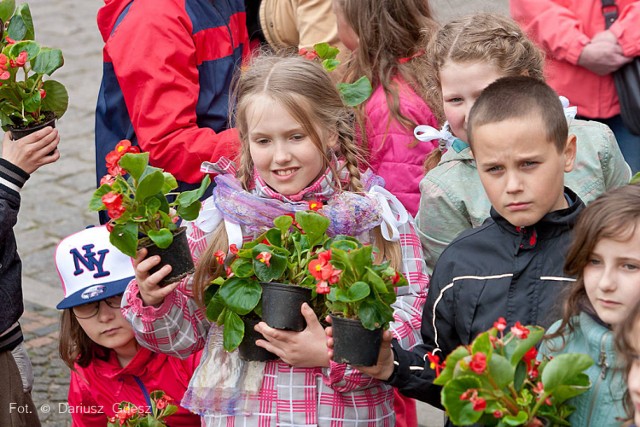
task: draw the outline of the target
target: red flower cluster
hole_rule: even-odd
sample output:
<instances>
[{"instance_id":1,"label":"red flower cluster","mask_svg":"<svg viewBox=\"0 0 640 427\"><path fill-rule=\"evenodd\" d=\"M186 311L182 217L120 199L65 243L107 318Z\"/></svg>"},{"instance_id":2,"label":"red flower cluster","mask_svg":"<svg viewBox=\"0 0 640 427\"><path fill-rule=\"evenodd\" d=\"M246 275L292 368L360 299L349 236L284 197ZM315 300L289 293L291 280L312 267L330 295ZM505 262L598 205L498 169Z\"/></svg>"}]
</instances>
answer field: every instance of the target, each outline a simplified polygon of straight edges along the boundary
<instances>
[{"instance_id":1,"label":"red flower cluster","mask_svg":"<svg viewBox=\"0 0 640 427\"><path fill-rule=\"evenodd\" d=\"M330 285L338 283L342 270L335 269L330 262L331 258L331 251L329 250L318 253L318 258L309 262L308 268L312 276L317 280L316 288L317 294L326 294L330 293Z\"/></svg>"},{"instance_id":2,"label":"red flower cluster","mask_svg":"<svg viewBox=\"0 0 640 427\"><path fill-rule=\"evenodd\" d=\"M460 400L468 400L472 403L474 411L482 412L486 409L487 403L484 398L478 396L478 389L469 389L460 395Z\"/></svg>"},{"instance_id":3,"label":"red flower cluster","mask_svg":"<svg viewBox=\"0 0 640 427\"><path fill-rule=\"evenodd\" d=\"M135 146L132 146L130 140L121 140L116 146L113 151L107 154L105 158L107 167L108 173L109 174L102 178L104 179L109 176L122 175L124 170L120 167L118 163L123 156L127 153L139 153L140 151L139 147Z\"/></svg>"},{"instance_id":4,"label":"red flower cluster","mask_svg":"<svg viewBox=\"0 0 640 427\"><path fill-rule=\"evenodd\" d=\"M6 80L10 78L10 73L8 70L8 66L9 60L7 56L1 53L0 54L0 80Z\"/></svg>"},{"instance_id":5,"label":"red flower cluster","mask_svg":"<svg viewBox=\"0 0 640 427\"><path fill-rule=\"evenodd\" d=\"M298 55L305 57L305 59L312 60L318 59L319 57L316 51L314 50L309 50L305 48L301 48L298 53L300 54Z\"/></svg>"},{"instance_id":6,"label":"red flower cluster","mask_svg":"<svg viewBox=\"0 0 640 427\"><path fill-rule=\"evenodd\" d=\"M523 340L527 338L530 332L529 329L524 326L518 321L515 324L511 329L512 334L518 338Z\"/></svg>"},{"instance_id":7,"label":"red flower cluster","mask_svg":"<svg viewBox=\"0 0 640 427\"><path fill-rule=\"evenodd\" d=\"M122 194L118 194L113 192L109 192L100 198L107 209L108 216L112 219L116 219L120 217L127 210L123 205L123 198Z\"/></svg>"},{"instance_id":8,"label":"red flower cluster","mask_svg":"<svg viewBox=\"0 0 640 427\"><path fill-rule=\"evenodd\" d=\"M483 374L487 367L487 357L483 352L478 352L473 354L471 362L469 364L469 368L474 372L478 374Z\"/></svg>"},{"instance_id":9,"label":"red flower cluster","mask_svg":"<svg viewBox=\"0 0 640 427\"><path fill-rule=\"evenodd\" d=\"M440 357L432 352L427 353L427 357L429 361L429 365L432 370L435 370L436 374L436 377L440 375L441 371L443 370L445 366L445 362L440 363Z\"/></svg>"}]
</instances>

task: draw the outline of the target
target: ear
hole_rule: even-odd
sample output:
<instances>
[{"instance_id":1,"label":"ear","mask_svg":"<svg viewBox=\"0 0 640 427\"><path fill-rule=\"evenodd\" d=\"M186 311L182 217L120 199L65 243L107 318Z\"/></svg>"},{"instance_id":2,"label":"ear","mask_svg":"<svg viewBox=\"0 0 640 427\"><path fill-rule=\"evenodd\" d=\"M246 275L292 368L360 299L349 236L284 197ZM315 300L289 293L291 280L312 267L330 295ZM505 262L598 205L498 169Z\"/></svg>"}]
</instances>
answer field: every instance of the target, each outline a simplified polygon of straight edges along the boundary
<instances>
[{"instance_id":1,"label":"ear","mask_svg":"<svg viewBox=\"0 0 640 427\"><path fill-rule=\"evenodd\" d=\"M338 133L336 129L329 134L327 139L326 142L327 148L331 150L335 150L337 149L339 144L338 141Z\"/></svg>"},{"instance_id":2,"label":"ear","mask_svg":"<svg viewBox=\"0 0 640 427\"><path fill-rule=\"evenodd\" d=\"M563 153L565 158L564 165L564 171L569 172L573 170L576 156L577 152L577 138L574 134L570 134L567 139L566 145Z\"/></svg>"}]
</instances>

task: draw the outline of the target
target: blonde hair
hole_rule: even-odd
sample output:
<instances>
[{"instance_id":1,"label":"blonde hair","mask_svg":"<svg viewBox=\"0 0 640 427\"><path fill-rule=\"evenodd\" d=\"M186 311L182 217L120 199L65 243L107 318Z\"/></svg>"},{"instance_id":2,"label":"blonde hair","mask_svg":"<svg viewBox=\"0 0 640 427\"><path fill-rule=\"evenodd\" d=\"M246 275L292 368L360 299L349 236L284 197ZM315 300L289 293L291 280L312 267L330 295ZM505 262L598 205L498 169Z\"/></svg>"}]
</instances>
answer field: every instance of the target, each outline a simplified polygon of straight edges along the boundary
<instances>
[{"instance_id":1,"label":"blonde hair","mask_svg":"<svg viewBox=\"0 0 640 427\"><path fill-rule=\"evenodd\" d=\"M445 25L432 36L427 49L428 54L425 58L428 82L427 87L431 99L437 99L433 106L434 114L444 116L440 76L441 69L447 62L464 63L485 62L493 65L505 76L520 76L524 75L544 81L543 69L544 65L544 57L542 52L524 33L515 21L503 15L494 13L480 13L451 21ZM441 150L434 150L425 161L425 170L428 171L437 165L442 155Z\"/></svg>"},{"instance_id":2,"label":"blonde hair","mask_svg":"<svg viewBox=\"0 0 640 427\"><path fill-rule=\"evenodd\" d=\"M349 173L349 182L347 188L343 188L338 171L332 169L336 191L345 191L361 192L363 188L360 178L359 166L366 164L360 150L355 142L353 120L353 114L343 103L339 93L328 74L319 63L296 56L278 56L265 53L256 57L248 67L237 75L234 84L233 96L236 105L233 120L238 131L241 142L238 171L237 176L245 190L250 190L254 177L254 165L249 149L247 109L258 96L267 96L280 104L302 127L322 155L322 159L327 166L333 169L331 149L344 162L344 166ZM214 232L210 244L198 263L194 277L193 291L194 297L199 304L203 305L205 291L212 280L222 274L222 266L217 263L214 253L218 250L228 251L228 239L223 223ZM383 239L378 226L374 231L374 243L380 248L380 256L390 260L394 266L400 265L400 249L398 244L390 245ZM324 130L326 135L333 134L337 135L337 146L330 149L317 132L317 128Z\"/></svg>"},{"instance_id":3,"label":"blonde hair","mask_svg":"<svg viewBox=\"0 0 640 427\"><path fill-rule=\"evenodd\" d=\"M346 65L344 80L350 83L355 81L362 76L368 77L374 88L382 85L391 114L390 119L394 118L405 127L412 130L417 124L401 113L397 87L393 80L397 75L401 76L428 105L437 104L439 100L430 98L427 89L427 81L423 63L416 59L427 54L424 52L425 38L439 27L433 19L427 0L335 0L345 19L358 38L358 47L351 56ZM363 104L358 107L358 115L363 116Z\"/></svg>"}]
</instances>

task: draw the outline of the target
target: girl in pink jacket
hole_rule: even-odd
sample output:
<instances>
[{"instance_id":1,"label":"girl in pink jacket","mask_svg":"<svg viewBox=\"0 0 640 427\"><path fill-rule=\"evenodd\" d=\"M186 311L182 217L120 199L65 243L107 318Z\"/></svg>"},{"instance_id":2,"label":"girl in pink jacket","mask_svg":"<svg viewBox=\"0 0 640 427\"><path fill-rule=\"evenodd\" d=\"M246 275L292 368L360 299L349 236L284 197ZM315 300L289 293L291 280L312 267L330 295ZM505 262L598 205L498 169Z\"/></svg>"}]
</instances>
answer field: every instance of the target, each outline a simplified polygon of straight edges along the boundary
<instances>
[{"instance_id":1,"label":"girl in pink jacket","mask_svg":"<svg viewBox=\"0 0 640 427\"><path fill-rule=\"evenodd\" d=\"M397 197L413 216L417 213L420 199L419 182L424 174L423 163L426 157L437 145L436 141L421 143L415 139L413 131L417 124L437 125L438 121L430 106L435 104L427 94L424 72L417 58L425 54L426 41L421 40L421 30L436 29L427 2L420 0L393 0L384 2L377 0L335 0L334 9L338 18L338 35L345 46L352 51L351 59L347 60L344 81L353 82L364 75L371 81L374 91L370 99L357 110L358 117L365 130L363 137L368 149L368 161L373 171L385 180L385 188Z\"/></svg>"}]
</instances>

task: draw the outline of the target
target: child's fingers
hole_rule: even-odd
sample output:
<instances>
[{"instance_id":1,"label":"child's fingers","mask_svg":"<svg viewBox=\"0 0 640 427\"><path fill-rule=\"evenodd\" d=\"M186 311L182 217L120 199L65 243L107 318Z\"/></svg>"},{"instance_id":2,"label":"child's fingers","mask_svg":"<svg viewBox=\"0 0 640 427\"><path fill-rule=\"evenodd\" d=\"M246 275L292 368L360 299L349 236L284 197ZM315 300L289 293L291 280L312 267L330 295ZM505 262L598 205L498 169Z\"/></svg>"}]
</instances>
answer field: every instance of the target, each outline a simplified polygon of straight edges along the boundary
<instances>
[{"instance_id":1,"label":"child's fingers","mask_svg":"<svg viewBox=\"0 0 640 427\"><path fill-rule=\"evenodd\" d=\"M139 272L144 274L148 273L154 267L160 264L161 260L160 256L155 255L147 258L144 258L138 261L137 265L135 265L135 269Z\"/></svg>"}]
</instances>

